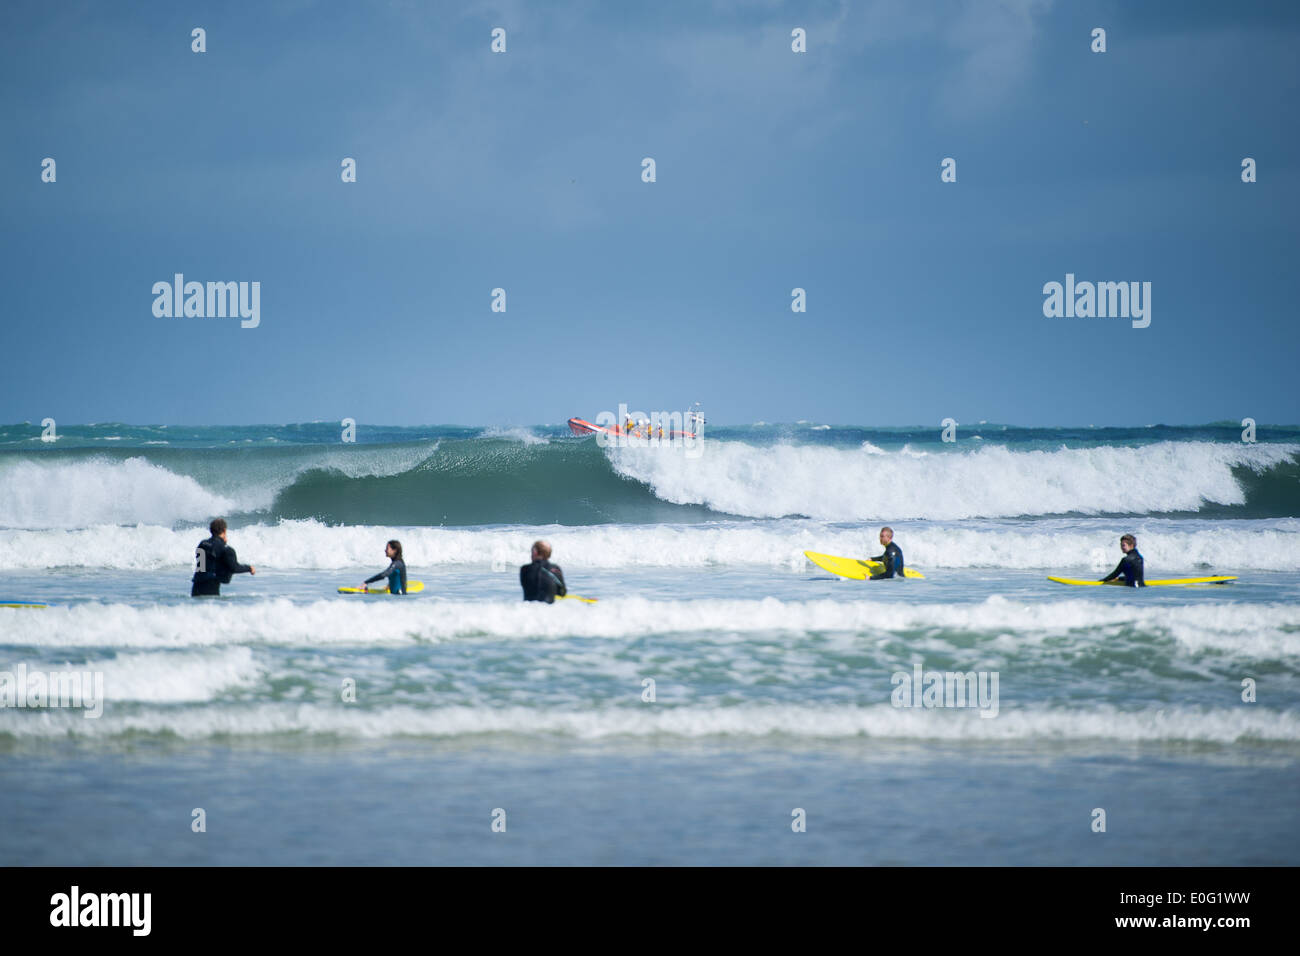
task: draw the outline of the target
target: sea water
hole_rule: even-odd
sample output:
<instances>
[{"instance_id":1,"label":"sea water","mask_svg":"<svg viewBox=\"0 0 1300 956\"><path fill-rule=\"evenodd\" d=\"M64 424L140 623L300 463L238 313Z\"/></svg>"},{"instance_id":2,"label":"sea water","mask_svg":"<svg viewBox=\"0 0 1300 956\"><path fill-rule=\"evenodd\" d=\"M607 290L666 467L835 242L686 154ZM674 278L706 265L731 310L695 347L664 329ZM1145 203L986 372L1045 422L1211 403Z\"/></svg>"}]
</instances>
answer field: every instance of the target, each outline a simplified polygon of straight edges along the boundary
<instances>
[{"instance_id":1,"label":"sea water","mask_svg":"<svg viewBox=\"0 0 1300 956\"><path fill-rule=\"evenodd\" d=\"M30 425L0 427L0 599L48 602L46 610L0 609L0 671L102 673L106 702L98 719L75 707L0 707L0 861L9 864L522 864L1291 864L1300 863L1300 518L1300 429L1262 427L1251 445L1232 427L1037 430L985 425L954 444L927 430L792 425L710 429L695 455L673 446L604 448L563 428L358 428L358 442L344 443L334 422L270 427L191 428L111 424L65 428L49 443ZM215 600L187 596L194 548L216 514L229 518L231 544L259 573L237 576ZM1149 578L1237 574L1231 585L1143 590L1063 587L1047 574L1096 579L1113 569L1124 532L1137 534ZM809 564L803 550L870 557L884 522L924 580L848 582ZM599 602L522 603L517 571L535 538L548 539L573 591ZM385 567L384 543L395 536L423 593L399 598L337 594ZM971 674L987 699L944 696L942 677ZM937 698L909 685L939 675Z\"/></svg>"}]
</instances>

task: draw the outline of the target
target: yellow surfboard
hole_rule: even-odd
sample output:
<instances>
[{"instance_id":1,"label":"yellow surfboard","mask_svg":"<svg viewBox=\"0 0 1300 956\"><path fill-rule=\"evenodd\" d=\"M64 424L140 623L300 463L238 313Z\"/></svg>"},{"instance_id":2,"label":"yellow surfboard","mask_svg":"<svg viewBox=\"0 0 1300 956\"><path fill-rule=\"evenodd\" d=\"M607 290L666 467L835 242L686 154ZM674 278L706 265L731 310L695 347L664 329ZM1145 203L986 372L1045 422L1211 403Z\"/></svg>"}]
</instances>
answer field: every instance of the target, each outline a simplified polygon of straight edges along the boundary
<instances>
[{"instance_id":1,"label":"yellow surfboard","mask_svg":"<svg viewBox=\"0 0 1300 956\"><path fill-rule=\"evenodd\" d=\"M1221 584L1238 579L1238 576L1217 575L1213 576L1165 579L1145 580L1146 586L1181 586L1207 584ZM1127 586L1121 578L1106 582L1098 580L1076 579L1053 576L1049 576L1048 580L1064 584L1076 586L1091 586L1108 585Z\"/></svg>"},{"instance_id":2,"label":"yellow surfboard","mask_svg":"<svg viewBox=\"0 0 1300 956\"><path fill-rule=\"evenodd\" d=\"M557 599L570 599L588 603L597 603L599 599L593 598L589 598L570 593L563 595L557 595Z\"/></svg>"},{"instance_id":3,"label":"yellow surfboard","mask_svg":"<svg viewBox=\"0 0 1300 956\"><path fill-rule=\"evenodd\" d=\"M837 575L856 580L865 580L875 573L883 572L884 567L883 563L865 559L858 559L842 557L809 551L804 551L805 556L816 565ZM924 575L905 564L904 573L905 578L923 579Z\"/></svg>"},{"instance_id":4,"label":"yellow surfboard","mask_svg":"<svg viewBox=\"0 0 1300 956\"><path fill-rule=\"evenodd\" d=\"M29 602L0 602L0 607L17 608L45 608L49 606L43 603Z\"/></svg>"},{"instance_id":5,"label":"yellow surfboard","mask_svg":"<svg viewBox=\"0 0 1300 956\"><path fill-rule=\"evenodd\" d=\"M339 587L337 592L350 594L357 593L375 595L389 595L389 590L386 586L382 588L371 587L367 589L352 587ZM419 581L407 581L407 594L420 593L424 588L424 584Z\"/></svg>"}]
</instances>

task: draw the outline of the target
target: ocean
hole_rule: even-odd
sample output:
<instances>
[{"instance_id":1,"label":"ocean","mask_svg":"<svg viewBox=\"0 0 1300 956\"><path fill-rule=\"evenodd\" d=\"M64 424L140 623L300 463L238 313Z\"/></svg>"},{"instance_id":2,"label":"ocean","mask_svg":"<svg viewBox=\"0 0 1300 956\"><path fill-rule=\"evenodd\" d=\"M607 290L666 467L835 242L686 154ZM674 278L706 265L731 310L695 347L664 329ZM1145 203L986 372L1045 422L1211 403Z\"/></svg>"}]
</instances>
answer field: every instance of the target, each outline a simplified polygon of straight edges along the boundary
<instances>
[{"instance_id":1,"label":"ocean","mask_svg":"<svg viewBox=\"0 0 1300 956\"><path fill-rule=\"evenodd\" d=\"M46 609L0 609L0 701L6 674L100 674L103 714L76 707L0 705L0 863L12 864L1190 865L1300 864L1300 427L1259 425L1255 443L1242 442L1241 425L1057 428L965 424L952 444L935 428L866 428L813 423L707 426L702 444L605 448L560 424L510 428L357 426L356 442L343 442L338 422L269 426L62 425L51 443L34 424L0 426L0 601L44 601ZM230 521L229 542L258 574L237 576L215 600L188 597L194 548L218 514ZM883 523L925 580L850 582L811 565L804 550L871 557ZM1066 587L1047 575L1099 578L1117 564L1121 533L1136 534L1149 578L1237 574L1229 585L1142 589ZM548 539L573 591L598 603L523 604L517 574L537 537ZM337 594L383 568L386 540L400 538L411 577L427 589L402 598Z\"/></svg>"}]
</instances>

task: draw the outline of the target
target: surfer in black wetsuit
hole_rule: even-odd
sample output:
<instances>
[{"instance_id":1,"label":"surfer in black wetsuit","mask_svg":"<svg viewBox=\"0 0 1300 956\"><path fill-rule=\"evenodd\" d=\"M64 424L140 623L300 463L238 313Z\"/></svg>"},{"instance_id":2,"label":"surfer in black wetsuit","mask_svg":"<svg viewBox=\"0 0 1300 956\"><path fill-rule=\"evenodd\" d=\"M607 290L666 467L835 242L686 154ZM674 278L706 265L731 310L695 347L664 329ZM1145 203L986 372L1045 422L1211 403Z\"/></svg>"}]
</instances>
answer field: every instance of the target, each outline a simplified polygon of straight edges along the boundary
<instances>
[{"instance_id":1,"label":"surfer in black wetsuit","mask_svg":"<svg viewBox=\"0 0 1300 956\"><path fill-rule=\"evenodd\" d=\"M884 572L872 574L870 580L877 580L891 578L905 578L903 552L893 541L893 528L885 527L880 530L879 539L885 549L883 554L869 559L884 564Z\"/></svg>"},{"instance_id":2,"label":"surfer in black wetsuit","mask_svg":"<svg viewBox=\"0 0 1300 956\"><path fill-rule=\"evenodd\" d=\"M390 595L407 594L407 573L402 551L402 546L399 540L389 540L386 545L385 554L390 560L389 566L384 570L365 580L362 585L362 590L368 590L368 585L387 577L387 585Z\"/></svg>"},{"instance_id":3,"label":"surfer in black wetsuit","mask_svg":"<svg viewBox=\"0 0 1300 956\"><path fill-rule=\"evenodd\" d=\"M220 585L230 583L233 575L239 573L256 574L254 566L239 564L235 550L227 544L227 525L225 519L217 518L210 523L211 537L199 543L195 551L196 568L192 581L191 596L211 596L220 594Z\"/></svg>"},{"instance_id":4,"label":"surfer in black wetsuit","mask_svg":"<svg viewBox=\"0 0 1300 956\"><path fill-rule=\"evenodd\" d=\"M1113 572L1102 580L1107 583L1122 576L1126 585L1130 587L1145 587L1144 560L1136 546L1136 538L1131 534L1124 534L1120 540L1120 547L1125 554Z\"/></svg>"},{"instance_id":5,"label":"surfer in black wetsuit","mask_svg":"<svg viewBox=\"0 0 1300 956\"><path fill-rule=\"evenodd\" d=\"M520 580L525 601L541 601L549 604L554 602L557 596L563 596L568 592L561 568L549 561L552 551L551 547L547 541L537 540L532 547L531 563L520 567Z\"/></svg>"}]
</instances>

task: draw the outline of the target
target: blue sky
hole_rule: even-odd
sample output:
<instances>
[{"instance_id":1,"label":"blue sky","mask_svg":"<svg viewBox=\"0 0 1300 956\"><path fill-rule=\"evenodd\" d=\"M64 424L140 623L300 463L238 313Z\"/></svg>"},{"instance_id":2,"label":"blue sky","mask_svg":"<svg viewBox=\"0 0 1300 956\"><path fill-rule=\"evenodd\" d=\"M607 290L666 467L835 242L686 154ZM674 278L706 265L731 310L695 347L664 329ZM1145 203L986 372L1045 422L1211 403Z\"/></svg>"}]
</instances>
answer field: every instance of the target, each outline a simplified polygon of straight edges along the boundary
<instances>
[{"instance_id":1,"label":"blue sky","mask_svg":"<svg viewBox=\"0 0 1300 956\"><path fill-rule=\"evenodd\" d=\"M804 420L889 425L985 420L1036 425L1191 423L1247 417L1270 423L1300 423L1296 310L1300 6L1290 3L833 2L417 3L137 3L6 3L0 17L3 323L0 420L265 423L353 418L366 423L538 424L617 408L680 409L701 400L715 423ZM1082 280L1152 282L1152 322L1044 318L1042 286L1070 272ZM261 282L261 321L154 317L152 285L180 272L189 280ZM358 160L358 183L340 182L342 158ZM957 183L940 183L942 158L957 159ZM791 53L792 28L807 29L808 53ZM507 29L507 53L490 52L490 30ZM1258 161L1258 183L1240 182L1244 156ZM808 312L790 312L792 288L807 289ZM1090 52L1090 31L1107 29L1107 53ZM207 29L207 53L190 52L194 26ZM57 160L57 183L39 181L44 157ZM657 160L657 183L640 181L644 156ZM494 287L507 290L507 313L489 310Z\"/></svg>"}]
</instances>

